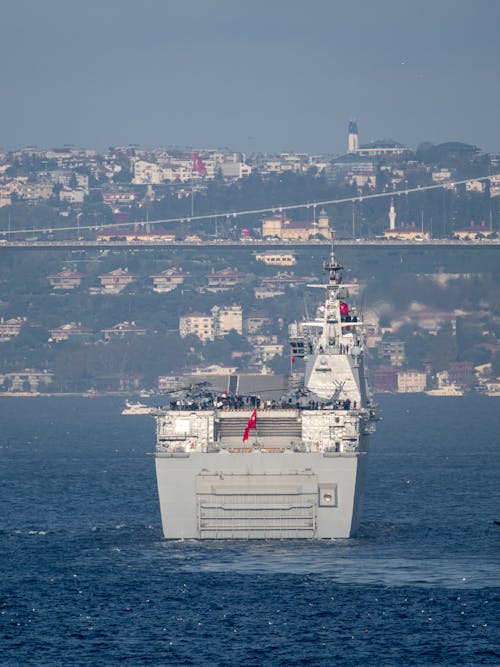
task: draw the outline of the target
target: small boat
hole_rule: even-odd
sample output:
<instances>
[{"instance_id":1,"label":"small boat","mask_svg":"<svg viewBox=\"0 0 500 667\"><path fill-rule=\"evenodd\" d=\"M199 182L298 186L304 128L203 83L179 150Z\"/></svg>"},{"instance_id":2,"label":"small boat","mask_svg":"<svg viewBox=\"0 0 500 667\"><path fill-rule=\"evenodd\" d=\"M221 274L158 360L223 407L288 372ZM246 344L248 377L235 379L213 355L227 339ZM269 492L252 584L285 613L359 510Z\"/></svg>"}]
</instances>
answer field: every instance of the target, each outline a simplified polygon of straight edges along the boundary
<instances>
[{"instance_id":1,"label":"small boat","mask_svg":"<svg viewBox=\"0 0 500 667\"><path fill-rule=\"evenodd\" d=\"M439 388L425 391L426 394L432 396L443 396L447 397L458 396L463 396L463 391L458 387L454 383L449 385L443 386Z\"/></svg>"},{"instance_id":2,"label":"small boat","mask_svg":"<svg viewBox=\"0 0 500 667\"><path fill-rule=\"evenodd\" d=\"M125 403L125 407L122 411L122 414L132 415L145 414L151 414L153 408L140 402L136 402L126 401Z\"/></svg>"}]
</instances>

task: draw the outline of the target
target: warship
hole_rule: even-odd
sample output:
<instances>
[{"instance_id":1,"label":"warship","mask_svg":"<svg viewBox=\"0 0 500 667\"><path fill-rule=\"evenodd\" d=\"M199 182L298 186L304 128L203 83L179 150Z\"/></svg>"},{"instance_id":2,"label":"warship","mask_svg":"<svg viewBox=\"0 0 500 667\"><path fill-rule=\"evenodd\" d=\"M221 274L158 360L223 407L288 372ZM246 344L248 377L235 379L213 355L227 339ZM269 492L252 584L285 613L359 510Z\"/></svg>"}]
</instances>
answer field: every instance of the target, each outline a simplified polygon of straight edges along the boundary
<instances>
[{"instance_id":1,"label":"warship","mask_svg":"<svg viewBox=\"0 0 500 667\"><path fill-rule=\"evenodd\" d=\"M266 380L249 387L249 378L242 375L227 376L225 386L202 382L191 386L165 408L158 408L155 413L157 441L154 453L163 532L166 539L230 539L347 538L355 535L360 520L369 436L375 429L377 410L370 396L365 376L362 323L349 303L349 285L343 282L341 265L337 260L332 247L329 259L322 264L328 275L327 283L307 286L325 291L325 297L313 319L291 324L289 330L291 362L301 358L304 371L302 380L293 384L284 376L267 375Z\"/></svg>"}]
</instances>

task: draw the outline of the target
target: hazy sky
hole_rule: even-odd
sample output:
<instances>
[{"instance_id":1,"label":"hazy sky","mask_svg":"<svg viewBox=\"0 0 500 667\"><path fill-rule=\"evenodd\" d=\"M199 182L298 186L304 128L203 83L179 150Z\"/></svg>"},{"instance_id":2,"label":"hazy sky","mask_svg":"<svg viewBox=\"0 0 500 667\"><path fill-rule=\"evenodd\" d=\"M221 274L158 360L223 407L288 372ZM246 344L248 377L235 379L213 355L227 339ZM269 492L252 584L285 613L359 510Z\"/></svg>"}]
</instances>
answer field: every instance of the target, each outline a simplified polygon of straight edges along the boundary
<instances>
[{"instance_id":1,"label":"hazy sky","mask_svg":"<svg viewBox=\"0 0 500 667\"><path fill-rule=\"evenodd\" d=\"M135 143L145 146L186 145L253 151L291 150L327 153L345 151L347 122L356 117L362 142L388 136L414 147L421 141L461 140L500 152L499 118L500 100L500 0L198 0L0 0L0 64L2 96L0 111L0 147L7 149L29 145L58 146L67 143L97 148Z\"/></svg>"}]
</instances>

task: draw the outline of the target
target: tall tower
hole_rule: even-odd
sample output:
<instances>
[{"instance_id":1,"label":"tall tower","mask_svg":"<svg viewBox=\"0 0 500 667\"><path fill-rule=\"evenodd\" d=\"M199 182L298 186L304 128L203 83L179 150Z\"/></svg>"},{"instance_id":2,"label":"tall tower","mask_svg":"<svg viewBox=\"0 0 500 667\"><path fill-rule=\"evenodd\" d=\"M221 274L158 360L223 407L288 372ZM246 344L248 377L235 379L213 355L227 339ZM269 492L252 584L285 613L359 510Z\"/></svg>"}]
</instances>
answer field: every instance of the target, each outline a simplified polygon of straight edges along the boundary
<instances>
[{"instance_id":1,"label":"tall tower","mask_svg":"<svg viewBox=\"0 0 500 667\"><path fill-rule=\"evenodd\" d=\"M358 130L356 121L350 120L348 128L348 153L356 153L358 149Z\"/></svg>"},{"instance_id":2,"label":"tall tower","mask_svg":"<svg viewBox=\"0 0 500 667\"><path fill-rule=\"evenodd\" d=\"M392 200L392 197L391 200L388 217L389 217L389 229L394 231L395 227L396 215L393 198Z\"/></svg>"}]
</instances>

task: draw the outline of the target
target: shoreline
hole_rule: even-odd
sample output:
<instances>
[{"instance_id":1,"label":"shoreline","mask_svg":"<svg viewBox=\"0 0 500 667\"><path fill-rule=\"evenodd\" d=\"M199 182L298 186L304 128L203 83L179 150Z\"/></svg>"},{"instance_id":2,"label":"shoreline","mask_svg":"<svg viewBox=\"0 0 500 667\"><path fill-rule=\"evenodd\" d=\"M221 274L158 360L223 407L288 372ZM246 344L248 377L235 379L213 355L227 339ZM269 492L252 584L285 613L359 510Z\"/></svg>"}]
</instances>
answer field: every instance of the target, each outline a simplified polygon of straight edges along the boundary
<instances>
[{"instance_id":1,"label":"shoreline","mask_svg":"<svg viewBox=\"0 0 500 667\"><path fill-rule=\"evenodd\" d=\"M111 397L134 398L147 398L140 395L140 393L120 392L113 392L108 392L56 392L52 393L46 392L0 392L0 398L5 397L37 398L49 397L53 398L58 397L64 398L69 397L73 397L90 398L90 399Z\"/></svg>"},{"instance_id":2,"label":"shoreline","mask_svg":"<svg viewBox=\"0 0 500 667\"><path fill-rule=\"evenodd\" d=\"M165 393L153 393L144 397L140 392L121 392L117 391L97 392L56 392L52 393L44 392L10 392L0 392L0 398L45 398L87 398L92 399L114 397L127 399L131 398L140 399L144 399L169 395ZM422 392L381 392L373 396L398 396L396 395L405 396L425 395L431 398L460 398L473 396L496 397L500 397L500 393L488 392L472 392L454 395L438 394L430 394L426 391Z\"/></svg>"}]
</instances>

